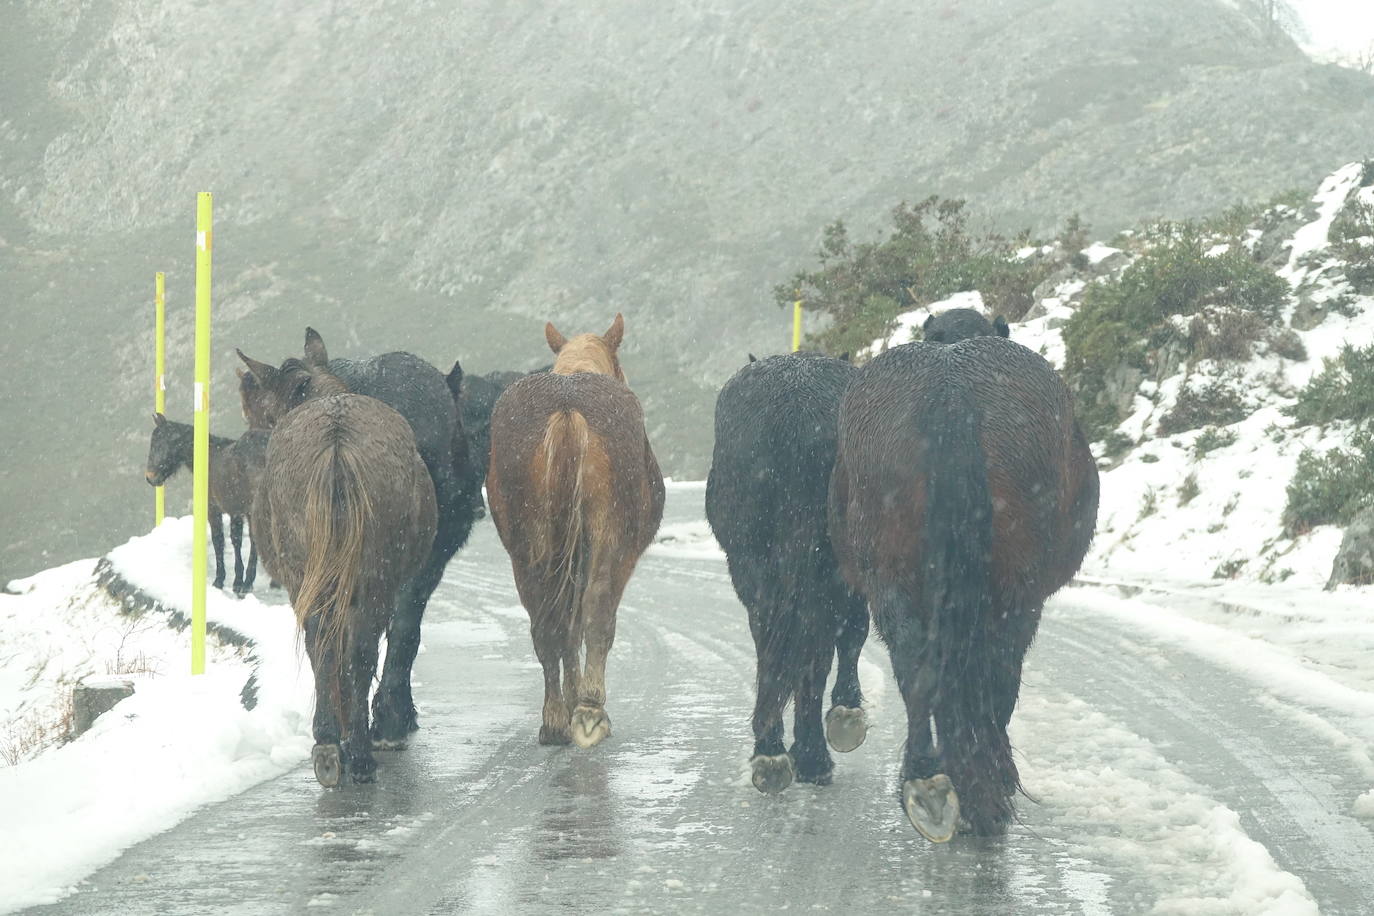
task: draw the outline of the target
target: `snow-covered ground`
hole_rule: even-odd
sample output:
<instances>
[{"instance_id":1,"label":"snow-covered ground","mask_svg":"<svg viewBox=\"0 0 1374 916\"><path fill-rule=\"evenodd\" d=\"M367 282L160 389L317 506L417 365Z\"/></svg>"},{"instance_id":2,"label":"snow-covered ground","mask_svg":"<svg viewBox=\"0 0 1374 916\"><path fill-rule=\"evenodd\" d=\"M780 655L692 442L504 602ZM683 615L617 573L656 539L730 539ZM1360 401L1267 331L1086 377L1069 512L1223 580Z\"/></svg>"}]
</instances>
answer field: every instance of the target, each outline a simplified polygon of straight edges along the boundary
<instances>
[{"instance_id":1,"label":"snow-covered ground","mask_svg":"<svg viewBox=\"0 0 1374 916\"><path fill-rule=\"evenodd\" d=\"M59 899L82 877L115 858L122 849L178 822L198 806L221 799L296 765L311 749L308 728L312 702L309 669L301 653L290 608L249 596L240 601L209 588L206 619L250 639L251 651L209 638L206 675L190 676L189 631L172 629L164 609L151 609L137 617L124 614L118 602L95 585L95 561L79 561L12 583L0 599L0 709L7 738L14 743L14 765L0 767L0 810L4 811L5 854L0 857L0 912ZM107 556L112 569L166 609L190 614L191 518L169 519L155 531L118 547ZM93 728L77 740L38 753L19 746L23 738L62 727L72 686L86 675L122 674L135 683L134 695L97 720ZM256 706L245 710L240 694L255 673Z\"/></svg>"}]
</instances>

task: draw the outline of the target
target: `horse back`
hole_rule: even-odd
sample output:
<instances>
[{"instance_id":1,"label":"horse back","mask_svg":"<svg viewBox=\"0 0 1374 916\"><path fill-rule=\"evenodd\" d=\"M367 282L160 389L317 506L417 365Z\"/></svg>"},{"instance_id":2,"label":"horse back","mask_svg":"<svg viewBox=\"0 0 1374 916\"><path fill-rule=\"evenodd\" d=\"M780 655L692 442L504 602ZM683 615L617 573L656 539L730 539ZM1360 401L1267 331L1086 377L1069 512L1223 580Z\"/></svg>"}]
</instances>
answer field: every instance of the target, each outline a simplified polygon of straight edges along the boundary
<instances>
[{"instance_id":1,"label":"horse back","mask_svg":"<svg viewBox=\"0 0 1374 916\"><path fill-rule=\"evenodd\" d=\"M562 525L563 520L549 517L549 505L559 510L571 504L574 492L580 493L605 535L618 549L636 556L651 543L662 515L664 496L662 476L645 431L642 408L631 390L611 377L587 373L564 375L540 373L522 377L503 390L492 411L488 499L504 543L511 552L528 552L534 544L525 537L530 530Z\"/></svg>"},{"instance_id":2,"label":"horse back","mask_svg":"<svg viewBox=\"0 0 1374 916\"><path fill-rule=\"evenodd\" d=\"M771 586L755 579L764 565L790 587L805 591L811 582L834 575L834 562L826 526L826 499L837 448L837 421L840 399L855 369L843 361L814 356L784 355L750 363L739 370L722 389L716 403L713 460L707 483L706 510L711 529L727 555L736 587L745 603Z\"/></svg>"},{"instance_id":3,"label":"horse back","mask_svg":"<svg viewBox=\"0 0 1374 916\"><path fill-rule=\"evenodd\" d=\"M939 469L958 468L978 478L990 518L990 574L1002 600L1036 607L1072 577L1087 550L1096 516L1097 476L1095 465L1074 420L1071 396L1053 368L1040 356L1003 337L977 337L947 346L919 343L893 348L871 362L850 387L841 407L839 455L832 484L831 515L845 578L866 588L894 587L911 596L920 595L929 536L926 510Z\"/></svg>"},{"instance_id":4,"label":"horse back","mask_svg":"<svg viewBox=\"0 0 1374 916\"><path fill-rule=\"evenodd\" d=\"M399 585L415 574L429 551L436 531L435 491L428 472L417 450L412 429L401 414L375 398L351 393L309 400L285 416L268 439L263 472L249 519L267 569L286 586L293 599L299 589L312 541L317 541L322 510L336 516L345 500L361 505L360 600L390 604ZM324 503L312 507L311 493L321 494Z\"/></svg>"},{"instance_id":5,"label":"horse back","mask_svg":"<svg viewBox=\"0 0 1374 916\"><path fill-rule=\"evenodd\" d=\"M426 361L408 352L396 351L363 360L330 359L327 370L338 377L353 392L379 400L399 413L411 427L418 452L431 469L451 464L455 424L461 424L461 418L443 373Z\"/></svg>"}]
</instances>

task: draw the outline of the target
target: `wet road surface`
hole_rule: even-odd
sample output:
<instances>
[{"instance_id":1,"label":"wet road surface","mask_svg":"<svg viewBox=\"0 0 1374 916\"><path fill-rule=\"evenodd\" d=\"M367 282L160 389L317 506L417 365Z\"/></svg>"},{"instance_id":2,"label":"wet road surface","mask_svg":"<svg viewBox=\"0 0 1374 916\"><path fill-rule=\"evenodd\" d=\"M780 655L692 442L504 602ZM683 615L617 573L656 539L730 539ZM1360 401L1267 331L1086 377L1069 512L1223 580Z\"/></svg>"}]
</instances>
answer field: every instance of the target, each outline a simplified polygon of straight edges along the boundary
<instances>
[{"instance_id":1,"label":"wet road surface","mask_svg":"<svg viewBox=\"0 0 1374 916\"><path fill-rule=\"evenodd\" d=\"M1170 879L1168 871L1102 854L1049 805L1019 800L1022 819L1004 838L928 845L900 812L896 792L904 719L882 645L871 639L859 671L872 705L866 745L837 759L833 786L794 785L777 797L763 797L750 786L747 766L754 657L746 620L720 560L646 555L626 592L608 674L612 738L590 751L536 744L543 685L505 555L488 520L479 524L431 603L415 679L422 726L406 750L381 754L377 784L325 791L307 765L197 813L170 831L139 844L82 884L78 894L32 913L273 914L323 907L347 913L744 912L775 910L981 914L1093 914L1149 911ZM1225 672L1118 635L1103 641L1100 620L1050 612L1028 660L1025 691L1029 720L1012 726L1033 729L1035 712L1078 699L1160 748L1172 766L1239 814L1246 833L1266 847L1280 867L1300 877L1325 914L1372 912L1374 844L1368 824L1340 815L1349 776L1339 756L1308 741ZM702 519L701 490L670 490L665 524ZM1098 827L1106 844L1116 829L1106 822Z\"/></svg>"}]
</instances>

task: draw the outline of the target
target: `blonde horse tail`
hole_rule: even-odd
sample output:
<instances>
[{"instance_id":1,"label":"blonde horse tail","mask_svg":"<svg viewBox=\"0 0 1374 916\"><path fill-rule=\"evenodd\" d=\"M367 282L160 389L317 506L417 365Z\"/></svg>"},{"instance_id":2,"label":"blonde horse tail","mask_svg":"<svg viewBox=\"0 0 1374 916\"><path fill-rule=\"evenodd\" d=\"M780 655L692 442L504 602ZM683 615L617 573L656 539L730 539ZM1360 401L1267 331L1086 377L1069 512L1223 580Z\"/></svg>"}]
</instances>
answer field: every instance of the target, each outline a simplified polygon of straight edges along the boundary
<instances>
[{"instance_id":1,"label":"blonde horse tail","mask_svg":"<svg viewBox=\"0 0 1374 916\"><path fill-rule=\"evenodd\" d=\"M575 409L552 414L549 418L541 448L544 460L543 474L548 526L546 538L541 538L539 564L556 577L557 587L548 612L555 613L561 611L567 614L566 623L574 633L580 631L578 616L585 518L584 507L585 488L584 481L590 433L585 417Z\"/></svg>"},{"instance_id":2,"label":"blonde horse tail","mask_svg":"<svg viewBox=\"0 0 1374 916\"><path fill-rule=\"evenodd\" d=\"M349 632L356 631L353 600L362 563L365 534L372 515L372 507L362 479L358 456L349 448L335 445L321 450L311 470L304 495L308 547L301 585L293 605L299 625L304 630L311 617L318 617L316 664L324 664L328 652L332 652L328 677L333 686L335 710L344 738L349 724L342 708L340 685L345 667Z\"/></svg>"}]
</instances>

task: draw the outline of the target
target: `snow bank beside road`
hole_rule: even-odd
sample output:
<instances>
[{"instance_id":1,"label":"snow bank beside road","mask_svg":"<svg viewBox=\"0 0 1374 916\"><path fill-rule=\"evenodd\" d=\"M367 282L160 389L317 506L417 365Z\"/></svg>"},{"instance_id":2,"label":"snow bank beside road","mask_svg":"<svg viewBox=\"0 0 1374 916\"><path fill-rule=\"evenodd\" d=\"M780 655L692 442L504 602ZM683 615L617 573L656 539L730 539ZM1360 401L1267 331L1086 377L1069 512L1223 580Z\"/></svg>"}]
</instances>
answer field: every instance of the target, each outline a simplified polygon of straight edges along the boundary
<instances>
[{"instance_id":1,"label":"snow bank beside road","mask_svg":"<svg viewBox=\"0 0 1374 916\"><path fill-rule=\"evenodd\" d=\"M71 564L10 585L14 594L0 595L0 649L6 656L0 687L0 706L12 726L14 712L52 701L85 673L103 673L111 644L137 654L145 673L130 675L137 693L105 715L80 739L0 770L0 804L8 837L19 838L0 859L0 913L57 900L69 894L80 879L117 857L123 849L173 825L197 807L223 799L293 767L310 752L309 719L313 702L309 668L298 648L294 618L285 604L267 604L250 595L241 602L212 588L207 595L207 617L213 623L248 639L248 649L209 639L206 675L189 675L189 633L168 627L170 610L190 608L191 519L176 519L110 552L108 568L158 606L137 617L123 616L120 605L96 586L93 561ZM39 678L22 683L15 660L27 655ZM250 675L255 675L255 706L246 710L240 698Z\"/></svg>"}]
</instances>

